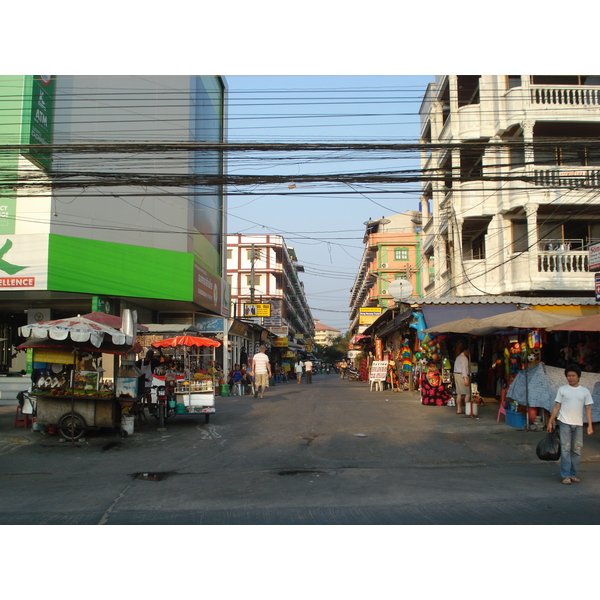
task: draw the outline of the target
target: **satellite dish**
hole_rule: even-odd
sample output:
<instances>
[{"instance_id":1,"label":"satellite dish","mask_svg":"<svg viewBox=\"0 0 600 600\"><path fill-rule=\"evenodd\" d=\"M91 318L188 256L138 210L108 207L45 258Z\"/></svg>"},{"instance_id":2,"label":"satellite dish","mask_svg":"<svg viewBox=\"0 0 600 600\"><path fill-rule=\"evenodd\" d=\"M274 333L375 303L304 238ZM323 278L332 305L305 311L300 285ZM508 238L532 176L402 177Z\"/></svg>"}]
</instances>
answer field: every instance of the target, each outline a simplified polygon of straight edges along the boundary
<instances>
[{"instance_id":1,"label":"satellite dish","mask_svg":"<svg viewBox=\"0 0 600 600\"><path fill-rule=\"evenodd\" d=\"M409 297L413 294L413 287L411 283L407 280L403 279L397 279L389 284L388 289L388 293L392 296L394 300L397 300Z\"/></svg>"}]
</instances>

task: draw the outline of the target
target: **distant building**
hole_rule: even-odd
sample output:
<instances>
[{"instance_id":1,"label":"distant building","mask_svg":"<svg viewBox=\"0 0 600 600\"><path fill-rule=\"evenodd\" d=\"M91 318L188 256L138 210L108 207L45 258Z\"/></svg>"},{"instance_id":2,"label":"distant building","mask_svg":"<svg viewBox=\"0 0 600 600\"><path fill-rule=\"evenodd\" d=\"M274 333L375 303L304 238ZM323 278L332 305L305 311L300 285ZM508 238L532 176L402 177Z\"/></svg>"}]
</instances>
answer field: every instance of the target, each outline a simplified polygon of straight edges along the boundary
<instances>
[{"instance_id":1,"label":"distant building","mask_svg":"<svg viewBox=\"0 0 600 600\"><path fill-rule=\"evenodd\" d=\"M419 266L420 252L420 241L421 213L417 211L408 211L375 220L370 220L365 223L366 228L363 241L366 246L351 293L350 302L350 329L354 335L359 334L379 315L395 305L394 299L388 292L389 284L398 279L404 279L411 283L413 290L411 296L421 296L421 275Z\"/></svg>"},{"instance_id":2,"label":"distant building","mask_svg":"<svg viewBox=\"0 0 600 600\"><path fill-rule=\"evenodd\" d=\"M227 279L231 287L232 316L259 324L269 332L268 338L264 339L271 347L271 359L280 359L282 363L287 359L293 359L297 354L304 355L311 352L315 326L304 290L304 285L297 275L305 269L298 263L294 249L287 246L283 237L278 235L247 235L236 234L227 236ZM234 361L237 354L233 347Z\"/></svg>"},{"instance_id":3,"label":"distant building","mask_svg":"<svg viewBox=\"0 0 600 600\"><path fill-rule=\"evenodd\" d=\"M341 335L340 331L334 328L324 324L319 321L320 320L315 319L315 332L314 339L316 344L323 346L328 346L332 344L334 339L335 339Z\"/></svg>"}]
</instances>

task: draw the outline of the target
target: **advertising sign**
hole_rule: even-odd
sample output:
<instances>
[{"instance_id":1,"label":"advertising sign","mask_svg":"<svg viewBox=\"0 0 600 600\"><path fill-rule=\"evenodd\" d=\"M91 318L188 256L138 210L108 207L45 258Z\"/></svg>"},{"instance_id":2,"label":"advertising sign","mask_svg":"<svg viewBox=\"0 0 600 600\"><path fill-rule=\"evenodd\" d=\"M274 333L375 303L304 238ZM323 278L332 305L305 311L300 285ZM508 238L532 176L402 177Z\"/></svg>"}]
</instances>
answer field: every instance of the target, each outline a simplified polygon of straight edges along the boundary
<instances>
[{"instance_id":1,"label":"advertising sign","mask_svg":"<svg viewBox=\"0 0 600 600\"><path fill-rule=\"evenodd\" d=\"M218 314L221 314L221 280L196 262L194 264L194 302Z\"/></svg>"},{"instance_id":2,"label":"advertising sign","mask_svg":"<svg viewBox=\"0 0 600 600\"><path fill-rule=\"evenodd\" d=\"M47 272L48 250L47 236L43 234L0 236L0 291L7 290L45 290L47 286Z\"/></svg>"},{"instance_id":3,"label":"advertising sign","mask_svg":"<svg viewBox=\"0 0 600 600\"><path fill-rule=\"evenodd\" d=\"M244 317L270 317L271 313L271 304L248 303L250 304L244 304Z\"/></svg>"},{"instance_id":4,"label":"advertising sign","mask_svg":"<svg viewBox=\"0 0 600 600\"><path fill-rule=\"evenodd\" d=\"M600 271L600 243L589 246L589 272L595 272Z\"/></svg>"},{"instance_id":5,"label":"advertising sign","mask_svg":"<svg viewBox=\"0 0 600 600\"><path fill-rule=\"evenodd\" d=\"M600 273L596 273L595 276L595 287L596 301L600 303Z\"/></svg>"},{"instance_id":6,"label":"advertising sign","mask_svg":"<svg viewBox=\"0 0 600 600\"><path fill-rule=\"evenodd\" d=\"M25 79L24 102L24 120L22 140L25 145L50 146L53 142L53 132L56 77L49 75L36 75ZM52 152L50 148L36 148L30 150L26 155L44 170L51 170Z\"/></svg>"},{"instance_id":7,"label":"advertising sign","mask_svg":"<svg viewBox=\"0 0 600 600\"><path fill-rule=\"evenodd\" d=\"M200 332L224 332L224 319L219 317L208 318L202 318L196 319L194 325L196 329Z\"/></svg>"},{"instance_id":8,"label":"advertising sign","mask_svg":"<svg viewBox=\"0 0 600 600\"><path fill-rule=\"evenodd\" d=\"M276 337L272 342L273 346L276 347L288 347L288 338L286 337Z\"/></svg>"},{"instance_id":9,"label":"advertising sign","mask_svg":"<svg viewBox=\"0 0 600 600\"><path fill-rule=\"evenodd\" d=\"M388 365L388 361L373 361L370 372L369 379L371 381L385 381L387 375Z\"/></svg>"}]
</instances>

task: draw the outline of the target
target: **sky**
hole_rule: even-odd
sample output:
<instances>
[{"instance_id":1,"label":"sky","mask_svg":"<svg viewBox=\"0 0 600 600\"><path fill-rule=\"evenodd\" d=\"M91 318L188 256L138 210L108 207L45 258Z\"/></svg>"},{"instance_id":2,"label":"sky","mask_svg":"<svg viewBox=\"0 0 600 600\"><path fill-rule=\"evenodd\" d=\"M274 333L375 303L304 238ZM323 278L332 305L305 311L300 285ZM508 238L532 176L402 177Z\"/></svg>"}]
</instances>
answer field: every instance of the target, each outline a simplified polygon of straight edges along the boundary
<instances>
[{"instance_id":1,"label":"sky","mask_svg":"<svg viewBox=\"0 0 600 600\"><path fill-rule=\"evenodd\" d=\"M374 153L338 151L308 154L303 152L276 154L232 155L228 165L229 175L289 175L287 182L229 189L227 233L283 235L287 245L293 247L305 272L300 275L313 317L343 333L348 329L349 296L364 249L363 239L366 221L408 210L417 210L419 205L419 189L401 192L399 186L387 194L382 186L338 183L297 183L294 178L307 174L328 174L418 168L418 156L398 158L388 152ZM418 140L420 132L418 111L427 84L434 80L434 76L226 76L228 91L228 142L398 142Z\"/></svg>"}]
</instances>

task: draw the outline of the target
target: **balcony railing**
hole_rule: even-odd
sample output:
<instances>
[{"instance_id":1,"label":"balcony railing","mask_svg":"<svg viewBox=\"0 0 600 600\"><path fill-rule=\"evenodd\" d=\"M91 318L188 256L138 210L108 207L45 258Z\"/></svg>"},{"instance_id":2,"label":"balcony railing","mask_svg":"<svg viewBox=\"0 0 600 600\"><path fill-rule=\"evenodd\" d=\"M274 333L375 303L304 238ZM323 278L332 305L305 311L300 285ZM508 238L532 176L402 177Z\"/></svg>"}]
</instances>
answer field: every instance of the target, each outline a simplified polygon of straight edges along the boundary
<instances>
[{"instance_id":1,"label":"balcony railing","mask_svg":"<svg viewBox=\"0 0 600 600\"><path fill-rule=\"evenodd\" d=\"M537 87L535 86L531 88L531 104L541 105L600 106L600 87L596 86L592 86L588 87L584 86L569 87L559 86L555 87L549 86L543 86Z\"/></svg>"},{"instance_id":2,"label":"balcony railing","mask_svg":"<svg viewBox=\"0 0 600 600\"><path fill-rule=\"evenodd\" d=\"M549 252L538 252L538 272L545 273L578 273L589 272L589 252L565 251L558 251Z\"/></svg>"},{"instance_id":3,"label":"balcony railing","mask_svg":"<svg viewBox=\"0 0 600 600\"><path fill-rule=\"evenodd\" d=\"M534 185L549 187L566 187L570 188L585 187L600 187L600 170L574 166L574 167L563 166L550 169L533 169L533 179Z\"/></svg>"}]
</instances>

